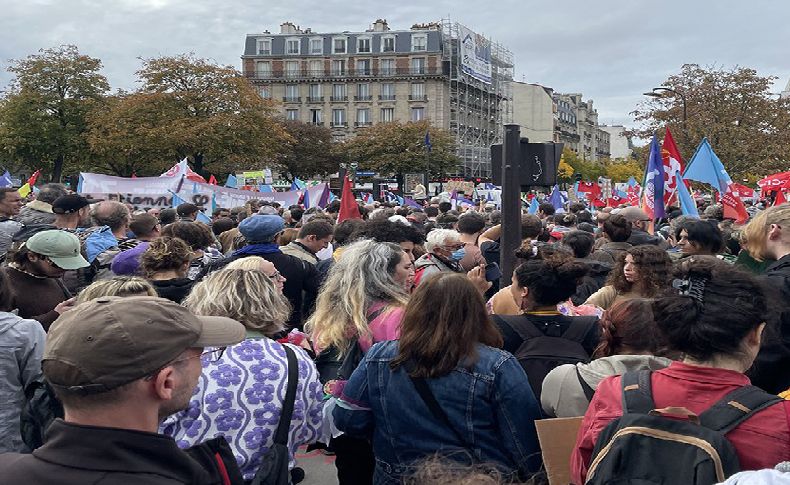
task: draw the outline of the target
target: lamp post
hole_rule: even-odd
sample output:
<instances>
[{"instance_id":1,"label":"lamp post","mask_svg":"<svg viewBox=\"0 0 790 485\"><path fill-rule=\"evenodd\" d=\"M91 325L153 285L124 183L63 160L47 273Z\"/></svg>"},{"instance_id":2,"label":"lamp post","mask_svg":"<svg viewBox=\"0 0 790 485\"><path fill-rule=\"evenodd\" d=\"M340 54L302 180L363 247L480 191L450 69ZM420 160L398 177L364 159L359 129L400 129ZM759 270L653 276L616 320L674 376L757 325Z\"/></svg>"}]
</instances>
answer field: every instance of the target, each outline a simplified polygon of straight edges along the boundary
<instances>
[{"instance_id":1,"label":"lamp post","mask_svg":"<svg viewBox=\"0 0 790 485\"><path fill-rule=\"evenodd\" d=\"M653 88L651 92L642 93L646 96L657 98L661 98L665 97L665 93L671 93L677 96L681 99L683 111L682 114L682 120L685 131L686 126L687 114L687 107L686 98L684 94L680 91L676 90L672 88L662 86Z\"/></svg>"}]
</instances>

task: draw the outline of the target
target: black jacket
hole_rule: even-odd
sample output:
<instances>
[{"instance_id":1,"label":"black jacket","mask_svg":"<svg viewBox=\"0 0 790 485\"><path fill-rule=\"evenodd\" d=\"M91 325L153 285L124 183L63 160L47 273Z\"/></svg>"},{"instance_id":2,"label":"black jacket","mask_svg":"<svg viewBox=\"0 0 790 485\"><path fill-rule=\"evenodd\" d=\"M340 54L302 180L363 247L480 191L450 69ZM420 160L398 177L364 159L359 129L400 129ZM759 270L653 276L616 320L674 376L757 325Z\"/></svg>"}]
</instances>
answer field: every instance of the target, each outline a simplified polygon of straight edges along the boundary
<instances>
[{"instance_id":1,"label":"black jacket","mask_svg":"<svg viewBox=\"0 0 790 485\"><path fill-rule=\"evenodd\" d=\"M650 234L644 231L637 229L632 229L632 233L630 237L627 242L633 246L646 245L654 245L664 249L668 248L668 244L659 236L650 235Z\"/></svg>"},{"instance_id":2,"label":"black jacket","mask_svg":"<svg viewBox=\"0 0 790 485\"><path fill-rule=\"evenodd\" d=\"M195 282L187 278L174 278L176 279L162 280L152 280L150 281L155 288L159 296L180 304L189 294Z\"/></svg>"},{"instance_id":3,"label":"black jacket","mask_svg":"<svg viewBox=\"0 0 790 485\"><path fill-rule=\"evenodd\" d=\"M764 276L769 293L768 297L769 307L773 307L774 315L770 318L764 331L761 349L751 369L747 373L753 384L769 392L774 394L787 390L790 386L790 254L778 260L768 267Z\"/></svg>"},{"instance_id":4,"label":"black jacket","mask_svg":"<svg viewBox=\"0 0 790 485\"><path fill-rule=\"evenodd\" d=\"M580 281L575 294L571 298L573 304L578 306L583 304L594 293L604 286L609 274L614 266L600 261L585 258L575 260L583 263L588 267L588 272Z\"/></svg>"},{"instance_id":5,"label":"black jacket","mask_svg":"<svg viewBox=\"0 0 790 485\"><path fill-rule=\"evenodd\" d=\"M218 485L222 483L177 446L173 439L160 434L121 429L76 425L58 419L49 427L46 443L31 454L8 453L0 455L0 482L11 484L40 485L81 485L85 484L106 485L175 485L179 484Z\"/></svg>"}]
</instances>

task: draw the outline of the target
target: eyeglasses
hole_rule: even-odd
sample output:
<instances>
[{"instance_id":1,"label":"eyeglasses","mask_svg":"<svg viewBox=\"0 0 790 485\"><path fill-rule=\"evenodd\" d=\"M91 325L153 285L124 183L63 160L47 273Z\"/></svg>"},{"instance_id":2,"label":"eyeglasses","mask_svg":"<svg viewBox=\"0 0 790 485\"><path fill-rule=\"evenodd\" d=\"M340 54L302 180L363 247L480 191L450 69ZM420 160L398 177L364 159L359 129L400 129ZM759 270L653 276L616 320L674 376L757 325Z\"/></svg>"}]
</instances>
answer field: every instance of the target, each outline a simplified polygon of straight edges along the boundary
<instances>
[{"instance_id":1,"label":"eyeglasses","mask_svg":"<svg viewBox=\"0 0 790 485\"><path fill-rule=\"evenodd\" d=\"M195 358L199 358L203 361L211 363L219 361L223 355L227 347L214 347L206 349L200 354L187 357L183 357L172 361L166 365L171 365L180 362L189 360Z\"/></svg>"},{"instance_id":2,"label":"eyeglasses","mask_svg":"<svg viewBox=\"0 0 790 485\"><path fill-rule=\"evenodd\" d=\"M276 281L281 279L282 278L283 278L280 272L279 271L275 271L273 274L269 275L267 275L269 278Z\"/></svg>"}]
</instances>

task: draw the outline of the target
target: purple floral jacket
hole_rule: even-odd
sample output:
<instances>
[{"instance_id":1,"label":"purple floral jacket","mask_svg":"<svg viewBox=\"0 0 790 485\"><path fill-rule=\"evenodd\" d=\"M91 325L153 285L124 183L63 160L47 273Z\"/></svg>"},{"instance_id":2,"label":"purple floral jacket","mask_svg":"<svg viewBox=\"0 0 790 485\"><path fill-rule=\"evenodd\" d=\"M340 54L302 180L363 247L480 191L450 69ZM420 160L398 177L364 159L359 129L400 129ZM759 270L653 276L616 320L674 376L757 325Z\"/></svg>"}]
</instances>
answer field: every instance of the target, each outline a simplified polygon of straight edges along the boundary
<instances>
[{"instance_id":1,"label":"purple floral jacket","mask_svg":"<svg viewBox=\"0 0 790 485\"><path fill-rule=\"evenodd\" d=\"M228 347L219 361L211 363L203 361L203 372L187 409L167 418L160 427L161 433L173 437L181 448L185 448L220 435L225 437L232 449L245 479L252 479L260 464L262 456L272 445L286 390L287 362L283 345L269 338L249 338L234 346ZM296 352L299 366L299 378L289 437L290 465L295 467L294 452L301 445L323 439L321 432L323 392L315 365L302 348L287 343Z\"/></svg>"}]
</instances>

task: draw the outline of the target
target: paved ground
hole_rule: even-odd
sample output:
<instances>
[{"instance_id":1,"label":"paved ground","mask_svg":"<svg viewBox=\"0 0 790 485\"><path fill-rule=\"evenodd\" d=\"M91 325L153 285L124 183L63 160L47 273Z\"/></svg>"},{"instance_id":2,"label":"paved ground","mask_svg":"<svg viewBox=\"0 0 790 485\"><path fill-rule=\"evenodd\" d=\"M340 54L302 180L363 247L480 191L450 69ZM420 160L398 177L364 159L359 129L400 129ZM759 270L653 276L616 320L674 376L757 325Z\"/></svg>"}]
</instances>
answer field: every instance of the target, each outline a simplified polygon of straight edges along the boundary
<instances>
[{"instance_id":1,"label":"paved ground","mask_svg":"<svg viewBox=\"0 0 790 485\"><path fill-rule=\"evenodd\" d=\"M296 454L297 465L303 468L305 472L305 479L300 485L338 485L335 465L334 464L334 456L327 456L320 450L315 450L307 453L304 446Z\"/></svg>"}]
</instances>

